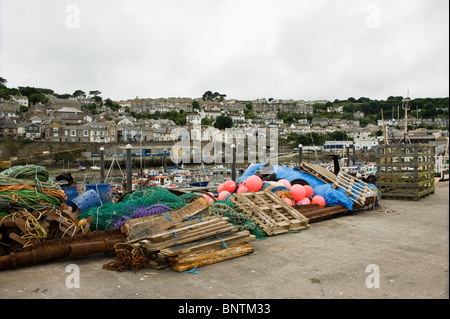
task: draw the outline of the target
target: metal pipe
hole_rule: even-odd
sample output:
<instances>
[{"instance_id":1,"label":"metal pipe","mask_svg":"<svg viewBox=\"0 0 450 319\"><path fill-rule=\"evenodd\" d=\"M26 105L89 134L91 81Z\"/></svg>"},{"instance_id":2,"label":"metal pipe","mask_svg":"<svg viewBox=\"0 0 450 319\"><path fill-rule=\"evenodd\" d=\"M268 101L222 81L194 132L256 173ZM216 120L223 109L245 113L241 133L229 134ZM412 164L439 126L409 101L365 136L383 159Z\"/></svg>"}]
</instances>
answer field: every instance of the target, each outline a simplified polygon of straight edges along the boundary
<instances>
[{"instance_id":1,"label":"metal pipe","mask_svg":"<svg viewBox=\"0 0 450 319\"><path fill-rule=\"evenodd\" d=\"M300 167L301 162L302 164L303 158L303 148L302 144L300 144L298 145L299 151L299 159L298 164Z\"/></svg>"},{"instance_id":2,"label":"metal pipe","mask_svg":"<svg viewBox=\"0 0 450 319\"><path fill-rule=\"evenodd\" d=\"M47 261L64 258L102 253L106 253L112 250L115 244L125 242L125 235L118 230L111 231L101 231L84 235L77 235L73 237L64 238L45 241L33 248L29 250L17 252L12 252L8 255L0 256L0 270L3 269L15 268L21 266L36 264Z\"/></svg>"},{"instance_id":3,"label":"metal pipe","mask_svg":"<svg viewBox=\"0 0 450 319\"><path fill-rule=\"evenodd\" d=\"M235 144L233 144L231 145L232 151L232 166L231 171L232 175L231 179L235 182L236 182L236 148Z\"/></svg>"},{"instance_id":4,"label":"metal pipe","mask_svg":"<svg viewBox=\"0 0 450 319\"><path fill-rule=\"evenodd\" d=\"M101 183L103 183L105 179L104 162L104 147L100 147L100 165L101 179Z\"/></svg>"}]
</instances>

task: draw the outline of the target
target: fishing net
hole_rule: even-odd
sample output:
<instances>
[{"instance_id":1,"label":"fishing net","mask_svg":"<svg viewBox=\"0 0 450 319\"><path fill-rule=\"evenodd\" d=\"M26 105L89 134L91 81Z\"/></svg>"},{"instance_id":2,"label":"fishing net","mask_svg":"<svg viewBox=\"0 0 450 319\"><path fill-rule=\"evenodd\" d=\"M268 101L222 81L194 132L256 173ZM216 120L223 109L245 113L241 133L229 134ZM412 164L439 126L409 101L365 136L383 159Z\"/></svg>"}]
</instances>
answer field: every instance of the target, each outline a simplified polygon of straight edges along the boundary
<instances>
[{"instance_id":1,"label":"fishing net","mask_svg":"<svg viewBox=\"0 0 450 319\"><path fill-rule=\"evenodd\" d=\"M151 215L163 213L184 207L194 199L198 199L199 195L189 193L178 196L167 189L159 187L152 187L147 189L135 191L124 196L122 200L116 203L105 203L98 207L91 207L80 213L80 219L94 217L90 227L91 231L104 230L115 228L120 228L129 219Z\"/></svg>"}]
</instances>

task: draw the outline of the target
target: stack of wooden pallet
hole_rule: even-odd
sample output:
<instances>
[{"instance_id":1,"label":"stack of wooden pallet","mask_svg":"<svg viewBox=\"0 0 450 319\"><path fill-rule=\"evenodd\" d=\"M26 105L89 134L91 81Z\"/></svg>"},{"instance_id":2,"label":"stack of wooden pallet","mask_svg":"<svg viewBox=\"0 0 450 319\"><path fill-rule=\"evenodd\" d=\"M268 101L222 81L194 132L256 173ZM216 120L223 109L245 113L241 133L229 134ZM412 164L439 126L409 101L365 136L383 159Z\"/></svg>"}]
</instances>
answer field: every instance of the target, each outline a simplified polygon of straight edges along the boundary
<instances>
[{"instance_id":1,"label":"stack of wooden pallet","mask_svg":"<svg viewBox=\"0 0 450 319\"><path fill-rule=\"evenodd\" d=\"M308 219L269 190L264 191L243 193L239 194L237 193L232 196L230 200L253 219L268 235L275 235L285 233L289 231L305 229L305 228L309 227Z\"/></svg>"},{"instance_id":2,"label":"stack of wooden pallet","mask_svg":"<svg viewBox=\"0 0 450 319\"><path fill-rule=\"evenodd\" d=\"M227 217L218 217L211 216L205 217L200 220L182 222L163 232L148 237L144 240L138 242L141 248L148 254L152 268L159 269L171 266L175 271L183 271L194 268L245 255L253 252L253 248L249 241L255 238L246 231L238 233L239 228L228 222ZM229 248L225 239L230 243ZM224 245L217 245L218 241Z\"/></svg>"},{"instance_id":3,"label":"stack of wooden pallet","mask_svg":"<svg viewBox=\"0 0 450 319\"><path fill-rule=\"evenodd\" d=\"M332 184L333 188L338 189L338 188L344 191L347 196L356 204L360 206L365 206L366 198L369 197L374 196L374 192L370 189L368 184L355 177L352 176L342 171L340 171L337 176L336 181Z\"/></svg>"},{"instance_id":4,"label":"stack of wooden pallet","mask_svg":"<svg viewBox=\"0 0 450 319\"><path fill-rule=\"evenodd\" d=\"M256 238L247 231L240 232L238 227L229 222L227 217L217 216L212 216L209 209L209 202L202 197L182 208L165 214L128 220L121 230L127 234L127 240L125 244L138 245L146 257L151 268L160 269L171 267L177 271L182 271L245 255L253 252L253 246L248 242Z\"/></svg>"},{"instance_id":5,"label":"stack of wooden pallet","mask_svg":"<svg viewBox=\"0 0 450 319\"><path fill-rule=\"evenodd\" d=\"M254 252L253 246L248 242L256 238L247 231L240 231L228 233L220 236L213 236L194 242L161 250L159 254L160 258L167 258L172 268L177 271L186 271L214 263L250 254Z\"/></svg>"},{"instance_id":6,"label":"stack of wooden pallet","mask_svg":"<svg viewBox=\"0 0 450 319\"><path fill-rule=\"evenodd\" d=\"M306 173L313 176L326 183L334 183L336 180L336 175L332 172L325 168L319 165L317 165L305 162L301 162L303 163L300 163L300 169Z\"/></svg>"}]
</instances>

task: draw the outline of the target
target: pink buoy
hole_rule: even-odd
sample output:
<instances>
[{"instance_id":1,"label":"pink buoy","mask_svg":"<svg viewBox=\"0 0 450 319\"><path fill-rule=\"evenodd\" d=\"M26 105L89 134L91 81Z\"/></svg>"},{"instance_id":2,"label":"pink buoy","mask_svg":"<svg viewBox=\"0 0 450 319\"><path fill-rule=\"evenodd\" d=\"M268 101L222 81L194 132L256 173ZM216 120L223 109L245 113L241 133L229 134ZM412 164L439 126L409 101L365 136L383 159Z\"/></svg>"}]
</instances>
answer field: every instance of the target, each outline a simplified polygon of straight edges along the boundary
<instances>
[{"instance_id":1,"label":"pink buoy","mask_svg":"<svg viewBox=\"0 0 450 319\"><path fill-rule=\"evenodd\" d=\"M312 203L310 202L309 198L306 197L304 198L295 204L300 205L308 205Z\"/></svg>"},{"instance_id":2,"label":"pink buoy","mask_svg":"<svg viewBox=\"0 0 450 319\"><path fill-rule=\"evenodd\" d=\"M322 207L324 207L326 203L324 198L323 197L319 195L315 195L311 200L311 204L317 204Z\"/></svg>"},{"instance_id":3,"label":"pink buoy","mask_svg":"<svg viewBox=\"0 0 450 319\"><path fill-rule=\"evenodd\" d=\"M282 199L290 206L294 206L292 205L294 204L291 199L287 198Z\"/></svg>"},{"instance_id":4,"label":"pink buoy","mask_svg":"<svg viewBox=\"0 0 450 319\"><path fill-rule=\"evenodd\" d=\"M206 195L208 194L203 194L203 197L210 203L212 203L214 201L212 197L210 197L213 196L214 198L214 194L212 193L207 193L211 195L212 196Z\"/></svg>"},{"instance_id":5,"label":"pink buoy","mask_svg":"<svg viewBox=\"0 0 450 319\"><path fill-rule=\"evenodd\" d=\"M232 180L228 180L224 183L223 184L223 190L230 192L234 192L236 188L236 183Z\"/></svg>"},{"instance_id":6,"label":"pink buoy","mask_svg":"<svg viewBox=\"0 0 450 319\"><path fill-rule=\"evenodd\" d=\"M297 184L293 185L292 184L291 191L290 189L293 199L297 202L303 199L306 195L306 191L303 185Z\"/></svg>"},{"instance_id":7,"label":"pink buoy","mask_svg":"<svg viewBox=\"0 0 450 319\"><path fill-rule=\"evenodd\" d=\"M243 186L240 186L237 191L237 193L244 193L248 192L248 191L247 187Z\"/></svg>"},{"instance_id":8,"label":"pink buoy","mask_svg":"<svg viewBox=\"0 0 450 319\"><path fill-rule=\"evenodd\" d=\"M314 192L313 188L309 185L304 185L305 190L306 192L305 197L309 198L310 197L314 194Z\"/></svg>"},{"instance_id":9,"label":"pink buoy","mask_svg":"<svg viewBox=\"0 0 450 319\"><path fill-rule=\"evenodd\" d=\"M224 184L220 184L217 189L218 193L220 194L224 189Z\"/></svg>"},{"instance_id":10,"label":"pink buoy","mask_svg":"<svg viewBox=\"0 0 450 319\"><path fill-rule=\"evenodd\" d=\"M277 182L283 184L286 188L291 189L291 183L286 179L281 179Z\"/></svg>"},{"instance_id":11,"label":"pink buoy","mask_svg":"<svg viewBox=\"0 0 450 319\"><path fill-rule=\"evenodd\" d=\"M246 186L248 190L248 191L255 192L259 191L262 187L262 182L261 178L255 175L251 175L253 176L248 177L246 181Z\"/></svg>"},{"instance_id":12,"label":"pink buoy","mask_svg":"<svg viewBox=\"0 0 450 319\"><path fill-rule=\"evenodd\" d=\"M223 191L219 193L218 199L224 201L228 195L231 195L231 193L227 191Z\"/></svg>"}]
</instances>

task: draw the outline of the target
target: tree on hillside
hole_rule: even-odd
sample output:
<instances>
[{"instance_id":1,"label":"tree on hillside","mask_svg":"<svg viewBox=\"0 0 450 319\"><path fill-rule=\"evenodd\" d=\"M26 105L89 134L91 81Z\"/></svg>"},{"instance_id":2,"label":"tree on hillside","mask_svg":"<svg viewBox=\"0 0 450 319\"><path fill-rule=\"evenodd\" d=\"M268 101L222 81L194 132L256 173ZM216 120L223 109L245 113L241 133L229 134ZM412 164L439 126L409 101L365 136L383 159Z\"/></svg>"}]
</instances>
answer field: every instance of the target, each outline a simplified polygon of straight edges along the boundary
<instances>
[{"instance_id":1,"label":"tree on hillside","mask_svg":"<svg viewBox=\"0 0 450 319\"><path fill-rule=\"evenodd\" d=\"M80 98L84 98L86 97L86 93L84 91L80 90L76 90L72 95L73 97Z\"/></svg>"},{"instance_id":2,"label":"tree on hillside","mask_svg":"<svg viewBox=\"0 0 450 319\"><path fill-rule=\"evenodd\" d=\"M92 90L94 91L90 91L89 94L90 95L94 96L95 97L100 94L101 94L101 92L97 90Z\"/></svg>"},{"instance_id":3,"label":"tree on hillside","mask_svg":"<svg viewBox=\"0 0 450 319\"><path fill-rule=\"evenodd\" d=\"M216 118L214 125L214 127L219 129L222 130L227 128L231 128L233 124L232 119L232 118L227 116L221 115Z\"/></svg>"},{"instance_id":4,"label":"tree on hillside","mask_svg":"<svg viewBox=\"0 0 450 319\"><path fill-rule=\"evenodd\" d=\"M7 81L5 78L1 77L0 78L0 85L6 85Z\"/></svg>"},{"instance_id":5,"label":"tree on hillside","mask_svg":"<svg viewBox=\"0 0 450 319\"><path fill-rule=\"evenodd\" d=\"M43 104L47 103L48 99L43 94L39 93L32 93L28 98L30 103L32 104L37 103L39 102Z\"/></svg>"},{"instance_id":6,"label":"tree on hillside","mask_svg":"<svg viewBox=\"0 0 450 319\"><path fill-rule=\"evenodd\" d=\"M197 109L200 110L200 105L198 101L196 100L195 99L192 103L192 106L195 111Z\"/></svg>"},{"instance_id":7,"label":"tree on hillside","mask_svg":"<svg viewBox=\"0 0 450 319\"><path fill-rule=\"evenodd\" d=\"M202 98L205 102L206 100L215 101L223 101L224 99L227 95L225 94L221 94L218 92L207 91L203 94Z\"/></svg>"}]
</instances>

